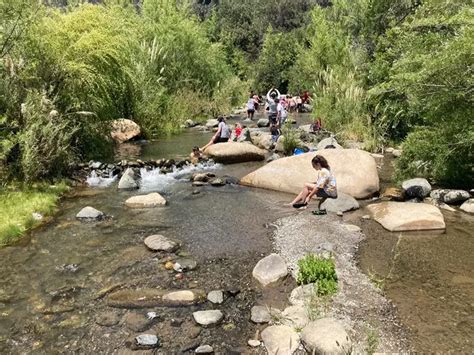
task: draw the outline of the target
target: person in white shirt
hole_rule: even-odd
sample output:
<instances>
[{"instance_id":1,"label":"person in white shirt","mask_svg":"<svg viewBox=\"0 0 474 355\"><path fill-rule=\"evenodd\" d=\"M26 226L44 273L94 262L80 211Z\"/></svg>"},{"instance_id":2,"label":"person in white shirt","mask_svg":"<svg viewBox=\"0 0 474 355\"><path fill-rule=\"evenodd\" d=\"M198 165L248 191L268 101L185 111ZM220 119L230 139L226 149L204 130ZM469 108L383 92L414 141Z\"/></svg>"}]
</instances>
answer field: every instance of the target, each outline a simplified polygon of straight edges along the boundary
<instances>
[{"instance_id":1,"label":"person in white shirt","mask_svg":"<svg viewBox=\"0 0 474 355\"><path fill-rule=\"evenodd\" d=\"M208 144L201 148L202 152L203 151L213 144L221 143L225 142L229 142L231 137L231 132L229 128L225 122L225 120L223 117L219 117L218 120L219 124L218 125L218 129L217 131L211 139Z\"/></svg>"}]
</instances>

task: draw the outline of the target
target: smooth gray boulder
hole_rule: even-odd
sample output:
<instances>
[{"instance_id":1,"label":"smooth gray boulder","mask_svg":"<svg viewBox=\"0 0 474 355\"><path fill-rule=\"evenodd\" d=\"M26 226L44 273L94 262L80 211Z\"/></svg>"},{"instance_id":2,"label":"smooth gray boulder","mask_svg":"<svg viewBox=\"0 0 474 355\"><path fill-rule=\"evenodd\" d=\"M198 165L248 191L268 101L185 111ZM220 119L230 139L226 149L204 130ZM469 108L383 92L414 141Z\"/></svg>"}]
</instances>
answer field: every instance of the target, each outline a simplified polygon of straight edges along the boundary
<instances>
[{"instance_id":1,"label":"smooth gray boulder","mask_svg":"<svg viewBox=\"0 0 474 355\"><path fill-rule=\"evenodd\" d=\"M328 198L321 206L322 209L326 209L329 212L337 213L338 212L345 212L358 209L360 208L358 201L353 197L347 194L343 193L338 193L338 197L335 199Z\"/></svg>"},{"instance_id":2,"label":"smooth gray boulder","mask_svg":"<svg viewBox=\"0 0 474 355\"><path fill-rule=\"evenodd\" d=\"M432 198L438 200L447 204L460 204L469 199L471 194L467 191L462 190L446 189L438 189L431 191L430 196Z\"/></svg>"},{"instance_id":3,"label":"smooth gray boulder","mask_svg":"<svg viewBox=\"0 0 474 355\"><path fill-rule=\"evenodd\" d=\"M301 334L301 338L304 346L309 353L322 354L338 354L343 355L351 352L352 344L347 333L340 323L334 319L330 318L323 318L312 322L305 326Z\"/></svg>"},{"instance_id":4,"label":"smooth gray boulder","mask_svg":"<svg viewBox=\"0 0 474 355\"><path fill-rule=\"evenodd\" d=\"M161 235L153 235L149 236L144 239L144 243L150 250L154 251L158 251L173 252L179 247L180 243L176 241L172 240Z\"/></svg>"},{"instance_id":5,"label":"smooth gray boulder","mask_svg":"<svg viewBox=\"0 0 474 355\"><path fill-rule=\"evenodd\" d=\"M286 264L283 258L276 254L271 254L266 257L260 260L256 265L253 270L253 277L259 281L262 286L266 286L270 284L278 281L286 277L288 273Z\"/></svg>"},{"instance_id":6,"label":"smooth gray boulder","mask_svg":"<svg viewBox=\"0 0 474 355\"><path fill-rule=\"evenodd\" d=\"M132 168L127 168L125 172L123 174L119 182L118 187L120 189L126 190L130 190L139 188L138 182L137 182L135 177L135 173Z\"/></svg>"},{"instance_id":7,"label":"smooth gray boulder","mask_svg":"<svg viewBox=\"0 0 474 355\"><path fill-rule=\"evenodd\" d=\"M273 326L269 326L262 331L261 336L262 340L269 355L283 355L281 354L289 355L293 354L297 350L299 346L300 341L299 336L294 329L288 326L282 325L277 325Z\"/></svg>"},{"instance_id":8,"label":"smooth gray boulder","mask_svg":"<svg viewBox=\"0 0 474 355\"><path fill-rule=\"evenodd\" d=\"M219 123L217 119L210 119L206 122L205 126L209 129L217 127Z\"/></svg>"},{"instance_id":9,"label":"smooth gray boulder","mask_svg":"<svg viewBox=\"0 0 474 355\"><path fill-rule=\"evenodd\" d=\"M100 220L104 218L105 214L102 212L92 207L88 206L85 206L76 216L76 218L82 220Z\"/></svg>"},{"instance_id":10,"label":"smooth gray boulder","mask_svg":"<svg viewBox=\"0 0 474 355\"><path fill-rule=\"evenodd\" d=\"M472 198L463 203L460 207L460 209L468 213L474 213L474 199Z\"/></svg>"},{"instance_id":11,"label":"smooth gray boulder","mask_svg":"<svg viewBox=\"0 0 474 355\"><path fill-rule=\"evenodd\" d=\"M406 180L402 182L402 189L404 190L406 198L418 198L422 199L426 197L430 194L431 190L431 186L427 180L423 178L416 178L412 179Z\"/></svg>"},{"instance_id":12,"label":"smooth gray boulder","mask_svg":"<svg viewBox=\"0 0 474 355\"><path fill-rule=\"evenodd\" d=\"M198 311L193 313L193 317L196 322L197 323L203 326L208 326L216 324L221 322L224 317L223 313L219 310L206 310L204 311Z\"/></svg>"}]
</instances>

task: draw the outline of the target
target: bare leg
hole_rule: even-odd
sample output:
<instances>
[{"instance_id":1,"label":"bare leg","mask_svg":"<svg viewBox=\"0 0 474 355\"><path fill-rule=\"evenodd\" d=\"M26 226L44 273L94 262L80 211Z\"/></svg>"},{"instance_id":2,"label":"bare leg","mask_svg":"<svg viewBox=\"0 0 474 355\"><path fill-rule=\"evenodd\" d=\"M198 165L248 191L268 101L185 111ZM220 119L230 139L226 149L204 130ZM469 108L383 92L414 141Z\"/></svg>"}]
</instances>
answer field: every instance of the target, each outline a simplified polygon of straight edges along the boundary
<instances>
[{"instance_id":1,"label":"bare leg","mask_svg":"<svg viewBox=\"0 0 474 355\"><path fill-rule=\"evenodd\" d=\"M199 149L202 151L203 151L213 144L214 144L214 136L206 145Z\"/></svg>"},{"instance_id":2,"label":"bare leg","mask_svg":"<svg viewBox=\"0 0 474 355\"><path fill-rule=\"evenodd\" d=\"M318 210L321 210L321 208L320 208L322 204L326 201L326 199L328 198L324 197L320 199L318 203Z\"/></svg>"},{"instance_id":3,"label":"bare leg","mask_svg":"<svg viewBox=\"0 0 474 355\"><path fill-rule=\"evenodd\" d=\"M310 192L308 188L305 186L304 188L290 204L291 205L292 205L300 201L304 202L304 201L309 193Z\"/></svg>"}]
</instances>

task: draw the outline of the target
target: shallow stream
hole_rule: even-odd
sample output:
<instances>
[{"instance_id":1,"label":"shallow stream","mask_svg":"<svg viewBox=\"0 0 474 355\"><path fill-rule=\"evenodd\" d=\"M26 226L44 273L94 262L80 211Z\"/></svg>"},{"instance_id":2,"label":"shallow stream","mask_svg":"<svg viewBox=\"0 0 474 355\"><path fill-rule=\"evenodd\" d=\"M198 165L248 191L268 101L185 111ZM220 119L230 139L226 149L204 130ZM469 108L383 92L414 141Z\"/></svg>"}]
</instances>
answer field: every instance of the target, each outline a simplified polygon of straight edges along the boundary
<instances>
[{"instance_id":1,"label":"shallow stream","mask_svg":"<svg viewBox=\"0 0 474 355\"><path fill-rule=\"evenodd\" d=\"M151 173L147 175L141 191L117 192L116 181L108 188L79 188L74 191L74 196L64 199L53 221L34 231L17 245L0 250L0 353L111 353L121 351L127 339L137 334L122 327L122 320L110 328L96 325L97 317L111 315L100 294L105 288L122 287L201 288L205 290L224 289L230 295L222 306L226 318L223 326L213 330L206 329L201 332L201 341L219 340L218 349L238 349L254 336L257 327L248 324L248 309L257 302L274 305L283 302L294 282L290 280L272 293L264 293L252 282L251 271L258 259L272 251L271 224L277 219L294 212L282 206L289 199L289 195L231 185L212 187L192 187L188 179L191 170L165 176ZM362 268L370 274L387 276L384 287L388 296L398 307L402 323L411 329L413 345L417 351L470 351L473 345L474 261L472 257L474 217L459 213L444 213L448 227L446 233L438 235L418 234L414 236L389 233L373 222L359 220L362 210L343 217L359 221L368 237L361 248L360 261ZM181 135L141 145L125 145L115 159L136 158L146 159L183 158L191 151L192 146L205 144L212 135L190 130ZM183 241L182 255L196 258L198 269L186 274L183 280L177 280L172 272L164 270L162 259L145 248L142 241L146 236L159 233ZM180 349L193 327L190 315L195 308L157 310L159 316L153 329L164 337L163 351ZM125 209L123 203L129 196L157 190L169 200L168 207L146 210ZM219 176L228 175L240 178L264 163L247 163L227 166L216 165L205 168ZM83 206L93 206L114 218L100 223L80 223L74 217ZM112 316L122 317L126 311L116 310ZM307 122L308 116L302 116L300 122Z\"/></svg>"}]
</instances>

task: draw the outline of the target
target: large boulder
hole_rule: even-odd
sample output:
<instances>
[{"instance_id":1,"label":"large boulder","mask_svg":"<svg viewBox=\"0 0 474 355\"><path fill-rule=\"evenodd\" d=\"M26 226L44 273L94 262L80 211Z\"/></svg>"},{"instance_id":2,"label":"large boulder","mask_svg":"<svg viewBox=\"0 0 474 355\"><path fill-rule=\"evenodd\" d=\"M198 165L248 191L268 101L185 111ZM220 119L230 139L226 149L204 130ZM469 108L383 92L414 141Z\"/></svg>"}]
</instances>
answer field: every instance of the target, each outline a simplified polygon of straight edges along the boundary
<instances>
[{"instance_id":1,"label":"large boulder","mask_svg":"<svg viewBox=\"0 0 474 355\"><path fill-rule=\"evenodd\" d=\"M322 318L308 324L303 330L301 334L301 337L303 344L308 352L312 354L335 354L333 355L342 354L340 355L351 353L352 344L347 333L340 323L331 318Z\"/></svg>"},{"instance_id":2,"label":"large boulder","mask_svg":"<svg viewBox=\"0 0 474 355\"><path fill-rule=\"evenodd\" d=\"M328 198L321 206L321 208L334 213L341 212L345 212L358 209L359 205L358 201L353 197L344 193L339 193L337 199L332 199Z\"/></svg>"},{"instance_id":3,"label":"large boulder","mask_svg":"<svg viewBox=\"0 0 474 355\"><path fill-rule=\"evenodd\" d=\"M281 354L289 355L293 354L297 350L299 346L299 337L295 330L289 326L283 325L275 325L266 328L262 331L261 336L262 340L269 355L283 355Z\"/></svg>"},{"instance_id":4,"label":"large boulder","mask_svg":"<svg viewBox=\"0 0 474 355\"><path fill-rule=\"evenodd\" d=\"M120 119L112 121L112 127L111 136L114 141L118 143L123 143L137 137L141 135L141 130L139 125L133 121L128 119Z\"/></svg>"},{"instance_id":5,"label":"large boulder","mask_svg":"<svg viewBox=\"0 0 474 355\"><path fill-rule=\"evenodd\" d=\"M432 198L438 200L447 204L460 204L469 199L471 194L467 191L462 190L444 189L438 189L431 191L430 196Z\"/></svg>"},{"instance_id":6,"label":"large boulder","mask_svg":"<svg viewBox=\"0 0 474 355\"><path fill-rule=\"evenodd\" d=\"M431 190L431 186L427 180L423 178L415 178L413 179L405 180L402 184L402 189L404 190L405 194L408 198L417 198L422 199L426 197L430 194Z\"/></svg>"},{"instance_id":7,"label":"large boulder","mask_svg":"<svg viewBox=\"0 0 474 355\"><path fill-rule=\"evenodd\" d=\"M470 213L474 213L474 198L471 198L463 203L460 207L460 209L466 212Z\"/></svg>"},{"instance_id":8,"label":"large boulder","mask_svg":"<svg viewBox=\"0 0 474 355\"><path fill-rule=\"evenodd\" d=\"M126 200L125 203L126 206L132 208L151 208L159 206L166 205L167 201L158 193L149 193L151 194L144 195L134 196Z\"/></svg>"},{"instance_id":9,"label":"large boulder","mask_svg":"<svg viewBox=\"0 0 474 355\"><path fill-rule=\"evenodd\" d=\"M257 121L257 126L260 127L268 127L270 124L269 120L265 118L262 118Z\"/></svg>"},{"instance_id":10,"label":"large boulder","mask_svg":"<svg viewBox=\"0 0 474 355\"><path fill-rule=\"evenodd\" d=\"M328 149L318 152L311 152L294 156L279 159L268 164L247 175L241 179L241 184L244 185L291 193L295 194L299 193L306 182L315 181L317 173L312 167L311 161L314 156L318 154L326 158L336 179L339 193L345 193L358 199L368 198L379 190L379 179L375 160L366 151L351 149Z\"/></svg>"},{"instance_id":11,"label":"large boulder","mask_svg":"<svg viewBox=\"0 0 474 355\"><path fill-rule=\"evenodd\" d=\"M118 187L120 189L126 190L137 189L139 186L134 173L133 169L129 168L127 168L127 169L123 174L119 182Z\"/></svg>"},{"instance_id":12,"label":"large boulder","mask_svg":"<svg viewBox=\"0 0 474 355\"><path fill-rule=\"evenodd\" d=\"M275 144L270 133L261 133L263 134L255 135L253 136L252 141L253 144L262 149L269 150L273 148Z\"/></svg>"},{"instance_id":13,"label":"large boulder","mask_svg":"<svg viewBox=\"0 0 474 355\"><path fill-rule=\"evenodd\" d=\"M407 231L430 230L434 230L445 229L445 225L444 218L439 208L432 205L421 203L399 202L381 202L383 203L374 204L367 207L372 214L375 220L385 228L390 231Z\"/></svg>"},{"instance_id":14,"label":"large boulder","mask_svg":"<svg viewBox=\"0 0 474 355\"><path fill-rule=\"evenodd\" d=\"M246 143L241 143L229 142L227 143L222 143L214 144L209 147L205 150L205 154L217 162L222 163L238 163L252 161L259 161L265 159L265 151L254 146L254 145Z\"/></svg>"},{"instance_id":15,"label":"large boulder","mask_svg":"<svg viewBox=\"0 0 474 355\"><path fill-rule=\"evenodd\" d=\"M214 128L218 126L219 122L217 119L211 119L207 120L207 121L205 125L208 129L210 129Z\"/></svg>"},{"instance_id":16,"label":"large boulder","mask_svg":"<svg viewBox=\"0 0 474 355\"><path fill-rule=\"evenodd\" d=\"M276 254L271 254L266 257L260 260L256 265L253 270L253 277L259 281L264 287L270 284L278 281L283 278L287 276L287 266L283 258Z\"/></svg>"}]
</instances>

